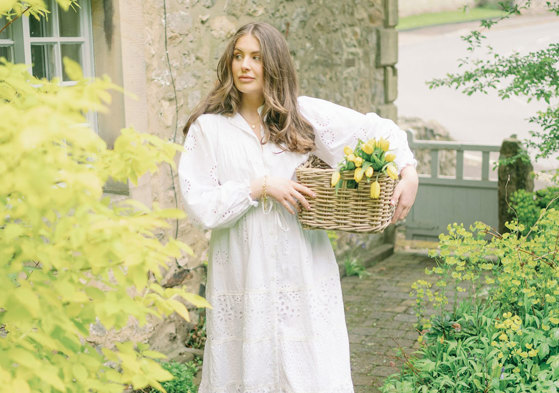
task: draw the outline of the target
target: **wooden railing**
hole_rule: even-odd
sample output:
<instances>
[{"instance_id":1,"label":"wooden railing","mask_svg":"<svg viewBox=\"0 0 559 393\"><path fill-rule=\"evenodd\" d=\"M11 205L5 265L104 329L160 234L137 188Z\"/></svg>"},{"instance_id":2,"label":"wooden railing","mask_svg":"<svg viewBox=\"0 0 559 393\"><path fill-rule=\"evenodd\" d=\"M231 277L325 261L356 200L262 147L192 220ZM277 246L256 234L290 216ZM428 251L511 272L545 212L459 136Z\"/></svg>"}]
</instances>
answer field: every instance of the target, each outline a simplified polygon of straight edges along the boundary
<instances>
[{"instance_id":1,"label":"wooden railing","mask_svg":"<svg viewBox=\"0 0 559 393\"><path fill-rule=\"evenodd\" d=\"M479 220L496 227L498 223L498 198L497 194L498 180L491 178L491 152L499 152L500 146L447 141L414 140L413 132L408 131L408 141L412 151L428 150L430 154L430 174L420 173L419 190L416 202L406 221L406 236L411 239L435 240L439 234L445 231L448 224L455 222L463 222L466 227ZM481 175L478 179L471 176L465 176L465 152L481 152ZM441 151L456 151L454 176L444 176L439 173ZM469 170L474 169L470 165Z\"/></svg>"}]
</instances>

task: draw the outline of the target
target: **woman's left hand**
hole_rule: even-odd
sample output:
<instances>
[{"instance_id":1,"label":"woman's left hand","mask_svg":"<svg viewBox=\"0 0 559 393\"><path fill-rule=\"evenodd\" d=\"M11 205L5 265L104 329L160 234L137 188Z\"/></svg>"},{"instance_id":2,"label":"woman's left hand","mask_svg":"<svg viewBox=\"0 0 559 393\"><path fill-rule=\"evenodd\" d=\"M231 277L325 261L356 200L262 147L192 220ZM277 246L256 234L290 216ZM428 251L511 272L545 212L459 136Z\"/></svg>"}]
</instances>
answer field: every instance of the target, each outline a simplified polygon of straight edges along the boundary
<instances>
[{"instance_id":1,"label":"woman's left hand","mask_svg":"<svg viewBox=\"0 0 559 393\"><path fill-rule=\"evenodd\" d=\"M391 200L391 204L397 206L391 222L396 223L397 221L405 219L411 208L412 207L416 197L418 188L418 176L415 167L411 166L405 166L400 173L400 180L395 189Z\"/></svg>"}]
</instances>

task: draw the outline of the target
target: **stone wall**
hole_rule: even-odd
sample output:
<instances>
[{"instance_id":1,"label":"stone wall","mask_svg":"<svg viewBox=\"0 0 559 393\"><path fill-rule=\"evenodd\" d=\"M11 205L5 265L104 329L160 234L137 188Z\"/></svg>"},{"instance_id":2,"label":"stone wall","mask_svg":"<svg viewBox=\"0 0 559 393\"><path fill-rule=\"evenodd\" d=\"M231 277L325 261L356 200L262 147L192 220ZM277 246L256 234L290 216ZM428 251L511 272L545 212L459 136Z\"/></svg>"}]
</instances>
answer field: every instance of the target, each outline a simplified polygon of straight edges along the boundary
<instances>
[{"instance_id":1,"label":"stone wall","mask_svg":"<svg viewBox=\"0 0 559 393\"><path fill-rule=\"evenodd\" d=\"M375 111L384 117L396 119L397 73L395 67L397 60L397 33L394 28L398 20L396 0L357 0L350 2L319 0L312 2L280 0L160 0L92 0L97 75L108 74L140 99L136 100L129 96L115 99L110 116L100 115L101 134L110 143L118 134L118 130L124 125L182 144L183 140L182 129L192 110L207 93L214 82L216 65L227 41L242 24L252 21L265 21L277 27L286 37L299 74L301 94L327 99L363 112ZM194 226L187 219L172 223L162 237L176 236L192 247L195 255L178 260L181 270L173 263L162 283L167 286L184 285L191 291L203 294L203 264L207 259L208 233ZM185 360L184 342L188 326L177 318L140 328L133 323L121 333L107 332L100 326L93 326L91 340L101 345L131 337L150 340L156 349L172 355L179 360ZM123 192L149 205L155 202L164 207L183 207L175 169L163 165L158 173L146 176ZM367 240L368 244L380 243L380 238Z\"/></svg>"},{"instance_id":2,"label":"stone wall","mask_svg":"<svg viewBox=\"0 0 559 393\"><path fill-rule=\"evenodd\" d=\"M165 26L162 0L145 0L143 4L145 31L145 62L147 83L148 131L157 135L181 143L183 139L181 130L193 108L209 90L215 79L215 67L227 41L242 24L252 21L264 21L276 26L286 37L299 74L301 94L327 99L363 112L376 111L384 117L396 118L396 109L393 103L397 95L397 75L394 66L397 61L397 33L394 27L397 22L397 2L390 0L358 0L351 2L324 0L311 3L296 1L274 0L166 0L167 18ZM170 171L165 170L152 179L151 190L154 199L165 206L175 206L175 193L181 203L176 180L173 187ZM192 267L206 258L207 235L184 220L181 224L179 238L194 246L197 259L185 263ZM165 48L165 37L167 37L167 52Z\"/></svg>"}]
</instances>

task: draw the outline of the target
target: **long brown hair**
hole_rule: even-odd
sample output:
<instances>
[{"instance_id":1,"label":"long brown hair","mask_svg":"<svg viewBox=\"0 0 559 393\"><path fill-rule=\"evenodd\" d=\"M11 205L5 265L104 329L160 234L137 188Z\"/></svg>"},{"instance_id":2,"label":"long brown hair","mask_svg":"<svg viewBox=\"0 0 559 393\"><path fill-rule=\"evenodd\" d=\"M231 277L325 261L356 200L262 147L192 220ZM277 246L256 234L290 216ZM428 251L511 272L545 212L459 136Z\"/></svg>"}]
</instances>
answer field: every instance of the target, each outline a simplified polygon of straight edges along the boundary
<instances>
[{"instance_id":1,"label":"long brown hair","mask_svg":"<svg viewBox=\"0 0 559 393\"><path fill-rule=\"evenodd\" d=\"M264 105L261 115L269 132L263 142L271 141L290 151L304 153L309 152L315 148L313 127L299 112L297 103L298 89L297 75L289 52L286 40L277 29L266 23L250 23L241 27L231 39L219 61L217 69L217 80L215 86L205 99L198 105L188 120L183 132L186 135L192 123L201 115L207 113L230 115L236 114L240 107L242 93L234 85L231 67L235 45L240 37L248 34L252 35L260 42L263 68L264 72Z\"/></svg>"}]
</instances>

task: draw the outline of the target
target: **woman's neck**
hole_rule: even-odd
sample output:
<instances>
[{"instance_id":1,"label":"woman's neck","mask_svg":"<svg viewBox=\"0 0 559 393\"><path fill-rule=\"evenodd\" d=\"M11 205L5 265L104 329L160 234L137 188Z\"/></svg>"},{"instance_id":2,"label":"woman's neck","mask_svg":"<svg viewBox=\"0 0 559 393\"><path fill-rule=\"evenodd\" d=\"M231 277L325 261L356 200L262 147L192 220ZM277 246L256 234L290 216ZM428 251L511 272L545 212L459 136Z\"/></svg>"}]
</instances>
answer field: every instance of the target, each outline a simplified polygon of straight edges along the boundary
<instances>
[{"instance_id":1,"label":"woman's neck","mask_svg":"<svg viewBox=\"0 0 559 393\"><path fill-rule=\"evenodd\" d=\"M251 96L244 94L241 100L241 104L239 110L242 114L251 115L257 113L257 109L265 102L262 96Z\"/></svg>"}]
</instances>

